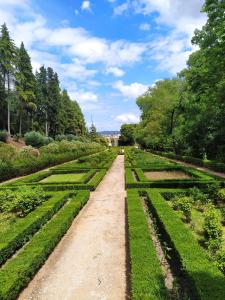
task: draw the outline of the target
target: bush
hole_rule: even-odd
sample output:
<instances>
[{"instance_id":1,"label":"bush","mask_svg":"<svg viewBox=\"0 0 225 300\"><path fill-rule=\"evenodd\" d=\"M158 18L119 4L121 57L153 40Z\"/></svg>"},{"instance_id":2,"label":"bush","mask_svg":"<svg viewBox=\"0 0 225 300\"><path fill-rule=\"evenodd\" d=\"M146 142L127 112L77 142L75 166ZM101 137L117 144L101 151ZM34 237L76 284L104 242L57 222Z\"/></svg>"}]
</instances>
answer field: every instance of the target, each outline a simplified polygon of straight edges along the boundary
<instances>
[{"instance_id":1,"label":"bush","mask_svg":"<svg viewBox=\"0 0 225 300\"><path fill-rule=\"evenodd\" d=\"M38 147L38 148L44 145L45 143L45 138L41 133L33 131L26 133L24 137L26 145L30 145L34 147Z\"/></svg>"},{"instance_id":2,"label":"bush","mask_svg":"<svg viewBox=\"0 0 225 300\"><path fill-rule=\"evenodd\" d=\"M38 157L40 155L39 151L31 146L25 146L21 148L19 152L19 156L20 156L25 159L29 157L33 157L31 156Z\"/></svg>"},{"instance_id":3,"label":"bush","mask_svg":"<svg viewBox=\"0 0 225 300\"><path fill-rule=\"evenodd\" d=\"M181 197L177 196L179 197L174 198L173 203L173 208L176 209L181 210L183 213L185 217L187 222L189 223L191 220L191 210L193 202L194 202L192 197L186 197L188 196Z\"/></svg>"},{"instance_id":4,"label":"bush","mask_svg":"<svg viewBox=\"0 0 225 300\"><path fill-rule=\"evenodd\" d=\"M16 155L16 148L14 146L6 144L2 142L0 142L0 158L5 161L8 160L9 160L15 157Z\"/></svg>"},{"instance_id":5,"label":"bush","mask_svg":"<svg viewBox=\"0 0 225 300\"><path fill-rule=\"evenodd\" d=\"M9 138L9 135L7 131L3 130L4 131L0 131L0 141L6 143L8 138Z\"/></svg>"},{"instance_id":6,"label":"bush","mask_svg":"<svg viewBox=\"0 0 225 300\"><path fill-rule=\"evenodd\" d=\"M222 240L223 228L221 223L222 221L222 217L220 211L214 208L215 207L210 207L205 215L204 226L204 232L206 239L206 244L209 250L213 252L214 251L218 250L221 246Z\"/></svg>"},{"instance_id":7,"label":"bush","mask_svg":"<svg viewBox=\"0 0 225 300\"><path fill-rule=\"evenodd\" d=\"M46 200L46 196L42 188L41 187L37 187L33 189L27 186L26 189L22 188L22 187L15 191L9 190L0 190L0 212L13 213L18 216L22 217L26 216L29 212L33 210L44 201Z\"/></svg>"},{"instance_id":8,"label":"bush","mask_svg":"<svg viewBox=\"0 0 225 300\"><path fill-rule=\"evenodd\" d=\"M225 252L224 250L220 250L220 252L219 250L216 256L216 262L219 269L225 274Z\"/></svg>"}]
</instances>

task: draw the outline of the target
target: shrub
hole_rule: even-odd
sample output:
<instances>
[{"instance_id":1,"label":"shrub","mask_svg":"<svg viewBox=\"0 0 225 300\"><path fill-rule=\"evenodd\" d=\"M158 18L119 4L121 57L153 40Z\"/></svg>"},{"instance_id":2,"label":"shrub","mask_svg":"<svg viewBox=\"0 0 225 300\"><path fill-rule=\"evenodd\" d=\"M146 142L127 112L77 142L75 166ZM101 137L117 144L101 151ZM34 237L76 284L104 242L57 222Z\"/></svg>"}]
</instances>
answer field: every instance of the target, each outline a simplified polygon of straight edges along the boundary
<instances>
[{"instance_id":1,"label":"shrub","mask_svg":"<svg viewBox=\"0 0 225 300\"><path fill-rule=\"evenodd\" d=\"M53 142L55 140L53 138L49 137L45 137L44 140L44 144L47 145Z\"/></svg>"},{"instance_id":2,"label":"shrub","mask_svg":"<svg viewBox=\"0 0 225 300\"><path fill-rule=\"evenodd\" d=\"M204 232L206 239L206 244L209 250L213 252L217 250L221 247L223 230L222 225L221 223L222 219L220 211L214 208L215 207L210 207L207 212L205 216L204 225Z\"/></svg>"},{"instance_id":3,"label":"shrub","mask_svg":"<svg viewBox=\"0 0 225 300\"><path fill-rule=\"evenodd\" d=\"M219 250L216 256L216 262L219 269L225 274L225 252L224 250L220 250L220 252Z\"/></svg>"},{"instance_id":4,"label":"shrub","mask_svg":"<svg viewBox=\"0 0 225 300\"><path fill-rule=\"evenodd\" d=\"M185 197L179 197L179 196L175 198L174 197L173 204L174 209L178 209L182 211L185 217L187 222L189 223L191 220L191 210L193 202L193 198L191 197L183 196Z\"/></svg>"},{"instance_id":5,"label":"shrub","mask_svg":"<svg viewBox=\"0 0 225 300\"><path fill-rule=\"evenodd\" d=\"M0 142L0 158L3 160L8 160L14 158L16 155L16 148L14 146L6 144L2 142Z\"/></svg>"},{"instance_id":6,"label":"shrub","mask_svg":"<svg viewBox=\"0 0 225 300\"><path fill-rule=\"evenodd\" d=\"M45 143L45 138L41 133L33 131L26 133L24 137L26 145L30 145L34 147L40 147L44 145Z\"/></svg>"},{"instance_id":7,"label":"shrub","mask_svg":"<svg viewBox=\"0 0 225 300\"><path fill-rule=\"evenodd\" d=\"M36 149L31 146L25 146L21 148L19 154L22 158L27 158L31 156L38 157L40 154L38 150L39 149Z\"/></svg>"},{"instance_id":8,"label":"shrub","mask_svg":"<svg viewBox=\"0 0 225 300\"><path fill-rule=\"evenodd\" d=\"M0 190L0 210L1 212L12 213L20 217L22 217L26 216L29 212L33 210L44 201L46 200L46 196L42 188L41 187L37 187L33 189L27 186L26 189L22 188L22 187L15 191L9 190Z\"/></svg>"},{"instance_id":9,"label":"shrub","mask_svg":"<svg viewBox=\"0 0 225 300\"><path fill-rule=\"evenodd\" d=\"M9 135L7 131L3 130L4 131L0 131L0 141L6 143L8 138L9 138Z\"/></svg>"},{"instance_id":10,"label":"shrub","mask_svg":"<svg viewBox=\"0 0 225 300\"><path fill-rule=\"evenodd\" d=\"M204 193L199 189L195 187L189 190L189 195L194 199L194 203L195 203L200 207L205 205L209 203L210 201L210 200L207 194Z\"/></svg>"},{"instance_id":11,"label":"shrub","mask_svg":"<svg viewBox=\"0 0 225 300\"><path fill-rule=\"evenodd\" d=\"M225 224L225 207L221 207L220 210L222 218L222 222L224 226Z\"/></svg>"}]
</instances>

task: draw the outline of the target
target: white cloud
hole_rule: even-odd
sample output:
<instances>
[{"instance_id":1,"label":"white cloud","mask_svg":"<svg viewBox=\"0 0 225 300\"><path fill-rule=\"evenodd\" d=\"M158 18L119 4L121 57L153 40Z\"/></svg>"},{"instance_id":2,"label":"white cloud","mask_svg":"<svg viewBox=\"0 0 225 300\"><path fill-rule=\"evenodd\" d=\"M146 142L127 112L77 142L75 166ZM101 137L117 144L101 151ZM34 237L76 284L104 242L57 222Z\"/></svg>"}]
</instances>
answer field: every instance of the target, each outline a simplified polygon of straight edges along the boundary
<instances>
[{"instance_id":1,"label":"white cloud","mask_svg":"<svg viewBox=\"0 0 225 300\"><path fill-rule=\"evenodd\" d=\"M83 1L81 6L81 10L91 11L91 5L90 1L85 1L87 0Z\"/></svg>"},{"instance_id":2,"label":"white cloud","mask_svg":"<svg viewBox=\"0 0 225 300\"><path fill-rule=\"evenodd\" d=\"M114 14L117 15L121 15L126 11L127 11L129 7L129 3L128 2L124 2L124 3L120 5L115 7L114 10Z\"/></svg>"},{"instance_id":3,"label":"white cloud","mask_svg":"<svg viewBox=\"0 0 225 300\"><path fill-rule=\"evenodd\" d=\"M115 120L121 123L139 123L140 119L138 116L132 113L124 113L126 114L121 114L115 117Z\"/></svg>"},{"instance_id":4,"label":"white cloud","mask_svg":"<svg viewBox=\"0 0 225 300\"><path fill-rule=\"evenodd\" d=\"M117 67L108 67L106 70L106 74L111 74L115 76L116 77L120 77L124 76L125 72L121 69Z\"/></svg>"},{"instance_id":5,"label":"white cloud","mask_svg":"<svg viewBox=\"0 0 225 300\"><path fill-rule=\"evenodd\" d=\"M123 83L124 82L120 80L116 82L113 85L114 88L120 91L121 94L126 98L136 99L136 98L140 96L145 92L147 91L148 87L147 85L144 85L140 83L136 82L129 84L131 85L126 85Z\"/></svg>"},{"instance_id":6,"label":"white cloud","mask_svg":"<svg viewBox=\"0 0 225 300\"><path fill-rule=\"evenodd\" d=\"M150 29L150 25L147 23L142 23L141 25L140 23L139 29L145 31L149 31Z\"/></svg>"}]
</instances>

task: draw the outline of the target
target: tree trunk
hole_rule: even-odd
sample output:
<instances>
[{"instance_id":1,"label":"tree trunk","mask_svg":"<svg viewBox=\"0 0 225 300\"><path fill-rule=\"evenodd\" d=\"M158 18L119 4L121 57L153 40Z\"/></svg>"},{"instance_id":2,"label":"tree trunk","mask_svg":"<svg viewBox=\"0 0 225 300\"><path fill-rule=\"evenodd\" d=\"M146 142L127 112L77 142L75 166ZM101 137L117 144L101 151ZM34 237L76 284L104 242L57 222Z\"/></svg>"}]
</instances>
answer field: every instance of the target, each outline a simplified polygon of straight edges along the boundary
<instances>
[{"instance_id":1,"label":"tree trunk","mask_svg":"<svg viewBox=\"0 0 225 300\"><path fill-rule=\"evenodd\" d=\"M10 122L11 124L10 115L10 100L9 96L10 90L10 85L9 72L7 75L7 99L8 97L7 102L7 120L8 134L11 135L10 124L11 126Z\"/></svg>"},{"instance_id":2,"label":"tree trunk","mask_svg":"<svg viewBox=\"0 0 225 300\"><path fill-rule=\"evenodd\" d=\"M46 110L45 121L45 134L47 138L48 136L48 124L47 119L48 115L47 117L47 112Z\"/></svg>"},{"instance_id":3,"label":"tree trunk","mask_svg":"<svg viewBox=\"0 0 225 300\"><path fill-rule=\"evenodd\" d=\"M19 126L19 135L21 138L22 134L22 110L20 113Z\"/></svg>"}]
</instances>

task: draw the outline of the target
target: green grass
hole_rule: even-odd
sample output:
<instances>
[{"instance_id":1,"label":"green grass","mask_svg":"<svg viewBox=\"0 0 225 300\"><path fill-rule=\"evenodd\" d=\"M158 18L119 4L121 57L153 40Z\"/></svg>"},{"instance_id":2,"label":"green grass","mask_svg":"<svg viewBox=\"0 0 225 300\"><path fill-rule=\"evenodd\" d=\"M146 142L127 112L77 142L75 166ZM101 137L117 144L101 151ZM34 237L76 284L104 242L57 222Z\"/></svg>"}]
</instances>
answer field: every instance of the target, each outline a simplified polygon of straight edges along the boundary
<instances>
[{"instance_id":1,"label":"green grass","mask_svg":"<svg viewBox=\"0 0 225 300\"><path fill-rule=\"evenodd\" d=\"M75 174L70 173L68 174L57 174L51 175L46 178L45 178L39 182L48 183L54 183L71 182L78 182L82 181L83 176L84 178L85 173L81 173Z\"/></svg>"}]
</instances>

